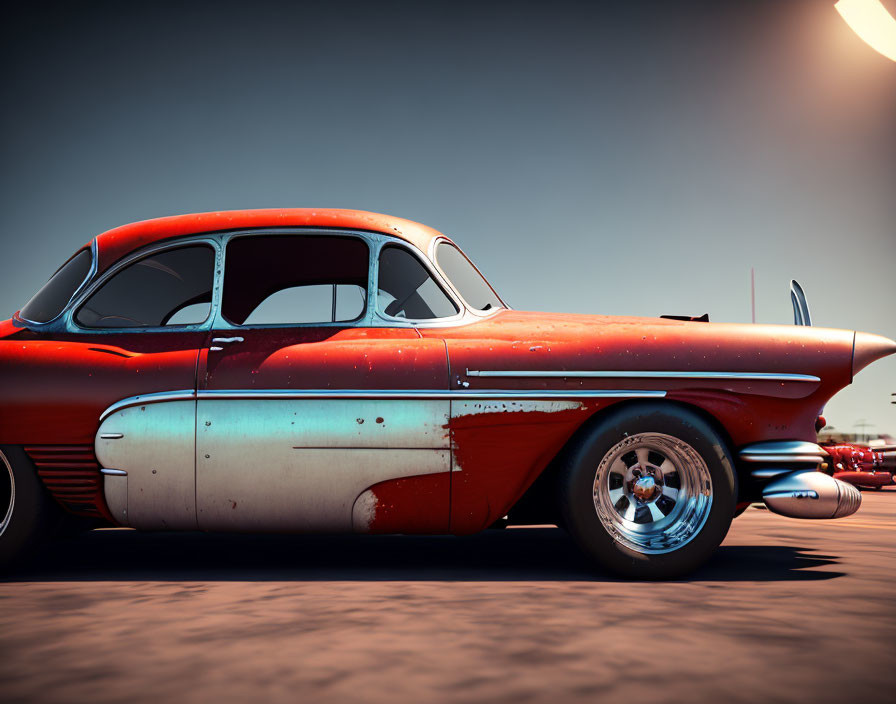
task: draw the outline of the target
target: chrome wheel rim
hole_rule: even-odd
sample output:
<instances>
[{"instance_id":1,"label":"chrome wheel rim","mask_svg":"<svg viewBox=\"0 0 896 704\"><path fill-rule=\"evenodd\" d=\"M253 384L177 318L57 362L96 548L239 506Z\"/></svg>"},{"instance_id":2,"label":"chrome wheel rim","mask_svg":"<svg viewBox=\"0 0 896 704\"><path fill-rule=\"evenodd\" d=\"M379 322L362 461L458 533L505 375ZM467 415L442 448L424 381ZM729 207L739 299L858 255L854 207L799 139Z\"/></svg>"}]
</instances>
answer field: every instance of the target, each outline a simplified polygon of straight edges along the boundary
<instances>
[{"instance_id":1,"label":"chrome wheel rim","mask_svg":"<svg viewBox=\"0 0 896 704\"><path fill-rule=\"evenodd\" d=\"M12 516L15 498L15 483L12 468L8 460L4 454L0 451L0 517L2 517L2 522L0 522L0 537L4 534L10 522Z\"/></svg>"},{"instance_id":2,"label":"chrome wheel rim","mask_svg":"<svg viewBox=\"0 0 896 704\"><path fill-rule=\"evenodd\" d=\"M709 515L712 503L712 482L706 462L691 445L675 437L658 433L642 433L627 438L613 446L602 459L596 471L593 488L594 507L602 524L614 540L637 552L645 554L663 554L679 549L691 541L702 529Z\"/></svg>"}]
</instances>

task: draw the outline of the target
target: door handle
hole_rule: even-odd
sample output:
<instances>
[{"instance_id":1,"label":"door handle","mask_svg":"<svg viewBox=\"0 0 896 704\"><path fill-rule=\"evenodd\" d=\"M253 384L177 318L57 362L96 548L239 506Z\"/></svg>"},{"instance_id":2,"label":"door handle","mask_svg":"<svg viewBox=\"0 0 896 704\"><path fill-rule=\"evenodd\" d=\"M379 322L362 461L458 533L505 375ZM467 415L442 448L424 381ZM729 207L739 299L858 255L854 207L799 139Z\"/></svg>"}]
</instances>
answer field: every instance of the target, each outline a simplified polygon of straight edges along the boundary
<instances>
[{"instance_id":1,"label":"door handle","mask_svg":"<svg viewBox=\"0 0 896 704\"><path fill-rule=\"evenodd\" d=\"M220 345L224 344L239 343L244 342L244 338L239 336L233 337L215 337L210 341L214 344L209 349L212 351L220 351L224 349Z\"/></svg>"}]
</instances>

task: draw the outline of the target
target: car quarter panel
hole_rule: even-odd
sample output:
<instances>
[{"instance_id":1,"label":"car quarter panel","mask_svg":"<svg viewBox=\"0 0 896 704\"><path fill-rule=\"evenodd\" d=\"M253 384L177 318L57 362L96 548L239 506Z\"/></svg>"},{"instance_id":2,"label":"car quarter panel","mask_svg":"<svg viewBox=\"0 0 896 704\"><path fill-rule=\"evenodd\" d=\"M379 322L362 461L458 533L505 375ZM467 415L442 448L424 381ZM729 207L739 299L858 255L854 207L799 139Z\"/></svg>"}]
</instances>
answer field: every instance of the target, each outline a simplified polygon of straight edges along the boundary
<instances>
[{"instance_id":1,"label":"car quarter panel","mask_svg":"<svg viewBox=\"0 0 896 704\"><path fill-rule=\"evenodd\" d=\"M815 439L814 422L827 400L851 381L852 332L775 326L713 324L667 320L499 311L481 322L461 327L420 331L426 337L442 337L448 345L452 389L462 393L480 390L558 394L619 391L620 398L576 398L567 405L520 408L452 405L451 430L456 472L452 487L452 531L472 532L503 516L585 421L609 406L623 401L627 391L648 390L663 393L667 401L685 403L710 414L729 436L734 447L768 439Z\"/></svg>"},{"instance_id":2,"label":"car quarter panel","mask_svg":"<svg viewBox=\"0 0 896 704\"><path fill-rule=\"evenodd\" d=\"M121 514L112 515L104 498L104 481L94 446L101 415L111 405L123 398L153 393L161 390L194 388L197 361L205 341L206 332L135 333L55 335L19 330L0 341L0 385L3 389L3 402L0 406L0 442L25 446L45 486L64 508L78 514L121 521Z\"/></svg>"},{"instance_id":3,"label":"car quarter panel","mask_svg":"<svg viewBox=\"0 0 896 704\"><path fill-rule=\"evenodd\" d=\"M0 382L3 388L3 403L0 409L0 442L20 444L93 444L100 417L105 409L122 398L166 390L195 388L197 360L204 346L207 333L203 331L154 333L144 332L57 334L43 334L20 330L0 342Z\"/></svg>"}]
</instances>

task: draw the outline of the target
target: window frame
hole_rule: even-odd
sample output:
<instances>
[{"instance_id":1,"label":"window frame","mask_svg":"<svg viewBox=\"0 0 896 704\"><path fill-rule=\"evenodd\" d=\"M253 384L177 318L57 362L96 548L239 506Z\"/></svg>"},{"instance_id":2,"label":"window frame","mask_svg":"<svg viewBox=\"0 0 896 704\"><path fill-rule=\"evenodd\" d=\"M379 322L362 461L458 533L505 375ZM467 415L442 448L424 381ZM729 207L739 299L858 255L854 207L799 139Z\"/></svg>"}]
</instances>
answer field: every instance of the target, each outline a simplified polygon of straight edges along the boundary
<instances>
[{"instance_id":1,"label":"window frame","mask_svg":"<svg viewBox=\"0 0 896 704\"><path fill-rule=\"evenodd\" d=\"M216 317L217 300L219 293L219 274L221 257L220 244L217 239L206 235L201 235L196 237L180 238L151 245L135 251L111 266L99 277L72 299L65 313L67 326L71 331L87 334L108 335L147 332L170 332L207 331ZM213 268L212 297L208 314L205 320L199 323L152 326L140 326L113 328L94 328L83 325L76 320L76 314L91 296L122 270L148 256L169 250L185 248L192 246L208 246L213 250L215 264Z\"/></svg>"},{"instance_id":2,"label":"window frame","mask_svg":"<svg viewBox=\"0 0 896 704\"><path fill-rule=\"evenodd\" d=\"M452 327L472 323L508 308L497 308L484 312L471 309L440 270L432 257L436 245L443 237L433 239L427 252L408 240L376 231L320 227L273 227L197 233L154 243L134 251L109 267L97 277L96 268L98 259L97 240L92 240L94 267L79 291L73 297L61 315L48 323L36 325L22 321L24 326L79 334L102 335L127 334L145 332L176 332L329 327L340 328L429 328ZM221 303L226 266L225 255L227 245L232 238L282 234L287 235L328 235L360 238L369 249L366 310L364 315L353 322L294 323L242 326L232 324L222 316ZM204 244L214 248L216 264L210 315L202 324L120 328L84 328L74 321L74 313L95 291L120 270L139 259L152 253L196 244ZM390 317L378 311L376 304L379 258L380 251L387 245L396 245L404 248L417 258L438 285L457 307L459 312L451 317L420 320Z\"/></svg>"},{"instance_id":3,"label":"window frame","mask_svg":"<svg viewBox=\"0 0 896 704\"><path fill-rule=\"evenodd\" d=\"M440 271L436 270L432 262L417 248L407 241L395 238L384 238L376 252L376 256L372 273L373 299L375 303L378 299L379 262L382 251L389 246L393 246L403 248L420 263L443 293L453 304L458 311L453 316L420 319L392 317L380 310L376 303L373 308L378 319L389 323L389 327L436 327L461 321L465 318L468 308Z\"/></svg>"}]
</instances>

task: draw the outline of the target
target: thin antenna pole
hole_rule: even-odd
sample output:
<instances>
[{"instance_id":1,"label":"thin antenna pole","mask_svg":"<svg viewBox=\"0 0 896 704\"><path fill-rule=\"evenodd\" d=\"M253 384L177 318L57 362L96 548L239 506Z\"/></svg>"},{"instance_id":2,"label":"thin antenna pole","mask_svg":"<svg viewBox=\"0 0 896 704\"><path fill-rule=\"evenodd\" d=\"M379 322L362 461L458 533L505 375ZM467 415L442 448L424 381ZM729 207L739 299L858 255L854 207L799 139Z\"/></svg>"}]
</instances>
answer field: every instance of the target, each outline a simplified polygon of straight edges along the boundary
<instances>
[{"instance_id":1,"label":"thin antenna pole","mask_svg":"<svg viewBox=\"0 0 896 704\"><path fill-rule=\"evenodd\" d=\"M756 322L756 315L755 292L755 269L751 266L751 300L752 322L754 325Z\"/></svg>"}]
</instances>

